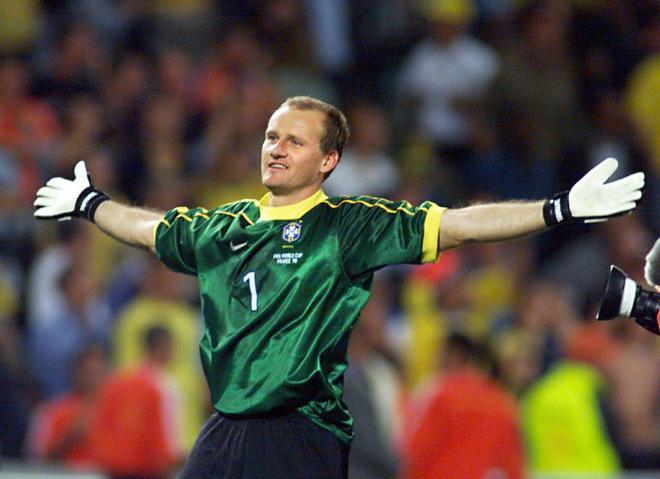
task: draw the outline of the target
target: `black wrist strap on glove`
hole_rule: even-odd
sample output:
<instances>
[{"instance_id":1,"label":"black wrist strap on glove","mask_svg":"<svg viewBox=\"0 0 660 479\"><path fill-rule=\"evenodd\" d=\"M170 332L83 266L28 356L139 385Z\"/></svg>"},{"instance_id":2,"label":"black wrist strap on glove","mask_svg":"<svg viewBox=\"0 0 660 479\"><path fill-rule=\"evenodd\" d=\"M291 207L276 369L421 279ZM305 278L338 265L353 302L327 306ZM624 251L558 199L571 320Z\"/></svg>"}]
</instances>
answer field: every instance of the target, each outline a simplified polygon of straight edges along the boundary
<instances>
[{"instance_id":1,"label":"black wrist strap on glove","mask_svg":"<svg viewBox=\"0 0 660 479\"><path fill-rule=\"evenodd\" d=\"M110 197L102 191L95 188L92 184L81 192L77 199L75 207L76 215L86 219L91 222L94 222L94 217L96 210L101 203L110 199Z\"/></svg>"},{"instance_id":2,"label":"black wrist strap on glove","mask_svg":"<svg viewBox=\"0 0 660 479\"><path fill-rule=\"evenodd\" d=\"M573 217L570 211L568 199L569 191L565 191L555 195L546 201L543 207L543 214L546 226L551 226L566 222L572 221Z\"/></svg>"}]
</instances>

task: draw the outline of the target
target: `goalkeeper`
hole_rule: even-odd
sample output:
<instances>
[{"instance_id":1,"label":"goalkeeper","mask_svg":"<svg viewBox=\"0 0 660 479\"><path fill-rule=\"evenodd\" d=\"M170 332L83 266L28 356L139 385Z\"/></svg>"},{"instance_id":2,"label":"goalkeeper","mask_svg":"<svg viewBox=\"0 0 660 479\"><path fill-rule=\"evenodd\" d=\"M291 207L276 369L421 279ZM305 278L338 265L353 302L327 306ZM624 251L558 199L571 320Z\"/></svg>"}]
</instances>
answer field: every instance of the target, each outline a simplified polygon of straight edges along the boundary
<instances>
[{"instance_id":1,"label":"goalkeeper","mask_svg":"<svg viewBox=\"0 0 660 479\"><path fill-rule=\"evenodd\" d=\"M261 151L261 178L269 193L259 200L243 200L211 209L179 207L163 213L117 203L95 188L82 161L75 166L74 179L53 178L37 192L35 217L42 219L85 218L119 241L152 250L172 270L198 276L205 329L200 344L202 363L216 412L207 420L181 474L181 478L346 478L349 446L352 435L352 419L341 398L348 340L353 326L367 300L374 271L389 264L435 262L440 252L467 243L510 239L570 221L598 222L633 210L641 196L645 175L640 172L607 184L618 162L607 158L567 191L545 201L503 202L447 210L427 200L418 206L365 196L327 198L320 186L338 164L350 132L344 115L333 106L306 96L286 100L270 117Z\"/></svg>"}]
</instances>

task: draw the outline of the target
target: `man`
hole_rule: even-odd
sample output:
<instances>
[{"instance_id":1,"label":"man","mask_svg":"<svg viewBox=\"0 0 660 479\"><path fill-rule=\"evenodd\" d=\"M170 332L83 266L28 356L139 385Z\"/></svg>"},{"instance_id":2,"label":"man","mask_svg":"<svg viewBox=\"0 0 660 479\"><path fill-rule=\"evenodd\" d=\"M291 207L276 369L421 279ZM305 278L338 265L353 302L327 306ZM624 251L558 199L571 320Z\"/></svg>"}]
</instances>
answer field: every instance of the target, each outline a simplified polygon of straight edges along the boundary
<instances>
[{"instance_id":1,"label":"man","mask_svg":"<svg viewBox=\"0 0 660 479\"><path fill-rule=\"evenodd\" d=\"M202 361L216 412L205 425L180 477L227 477L346 478L348 448L352 435L352 420L341 399L349 333L368 298L373 272L388 264L436 261L440 251L474 241L492 241L516 237L576 218L598 220L633 210L645 178L641 172L607 185L603 184L616 168L616 160L608 159L589 173L569 191L545 201L490 204L447 210L427 201L416 208L404 201L395 202L369 197L326 197L320 186L337 165L350 131L343 114L332 106L310 97L296 97L286 100L270 117L261 151L262 182L270 192L260 200L237 201L212 210L176 208L165 214L115 203L92 185L83 162L76 165L74 181L54 177L37 193L35 217L44 219L84 217L118 240L153 250L170 269L198 276L205 329L200 346Z\"/></svg>"},{"instance_id":2,"label":"man","mask_svg":"<svg viewBox=\"0 0 660 479\"><path fill-rule=\"evenodd\" d=\"M491 378L487 371L490 360L486 350L463 335L455 333L449 336L445 346L442 370L425 389L424 395L414 401L407 421L403 444L404 464L403 478L418 479L447 478L473 479L491 477L504 477L512 479L524 478L524 456L520 430L518 424L518 406L514 397L507 392L503 386Z\"/></svg>"},{"instance_id":3,"label":"man","mask_svg":"<svg viewBox=\"0 0 660 479\"><path fill-rule=\"evenodd\" d=\"M96 459L94 443L94 433L91 423L98 410L98 395L106 380L110 364L107 352L99 343L88 343L78 354L72 371L73 385L71 390L53 400L46 401L39 409L38 413L33 416L28 446L31 455L38 460L58 462L74 468L92 468L96 466Z\"/></svg>"},{"instance_id":4,"label":"man","mask_svg":"<svg viewBox=\"0 0 660 479\"><path fill-rule=\"evenodd\" d=\"M168 370L168 366L175 357L175 346L174 339L166 328L156 325L147 329L142 338L145 350L145 357L137 367L132 370L117 372L110 376L99 394L98 407L93 423L94 436L93 441L98 466L113 478L130 479L163 479L171 477L171 473L182 460L182 409L179 386Z\"/></svg>"}]
</instances>

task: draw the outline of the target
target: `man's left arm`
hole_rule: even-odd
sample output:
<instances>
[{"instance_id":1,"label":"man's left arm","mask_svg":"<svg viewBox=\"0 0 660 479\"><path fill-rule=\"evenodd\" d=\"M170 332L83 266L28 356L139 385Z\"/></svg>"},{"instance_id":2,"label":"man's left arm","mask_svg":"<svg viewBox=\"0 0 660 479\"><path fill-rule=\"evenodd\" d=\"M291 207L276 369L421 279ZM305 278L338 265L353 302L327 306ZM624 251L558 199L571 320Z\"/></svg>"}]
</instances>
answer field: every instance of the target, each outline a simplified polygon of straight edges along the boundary
<instances>
[{"instance_id":1,"label":"man's left arm","mask_svg":"<svg viewBox=\"0 0 660 479\"><path fill-rule=\"evenodd\" d=\"M545 201L519 202L508 202L478 205L445 211L442 218L438 240L439 250L445 250L473 242L495 241L514 238L539 231L547 227L569 222L599 222L632 211L641 197L644 184L644 173L638 172L609 183L607 181L618 167L618 162L612 158L608 158L592 169L568 191L560 193Z\"/></svg>"},{"instance_id":2,"label":"man's left arm","mask_svg":"<svg viewBox=\"0 0 660 479\"><path fill-rule=\"evenodd\" d=\"M544 229L546 225L543 216L543 201L533 202L506 202L476 205L458 209L448 209L443 213L439 237L439 250L445 250L460 246L466 243L496 241L518 237Z\"/></svg>"}]
</instances>

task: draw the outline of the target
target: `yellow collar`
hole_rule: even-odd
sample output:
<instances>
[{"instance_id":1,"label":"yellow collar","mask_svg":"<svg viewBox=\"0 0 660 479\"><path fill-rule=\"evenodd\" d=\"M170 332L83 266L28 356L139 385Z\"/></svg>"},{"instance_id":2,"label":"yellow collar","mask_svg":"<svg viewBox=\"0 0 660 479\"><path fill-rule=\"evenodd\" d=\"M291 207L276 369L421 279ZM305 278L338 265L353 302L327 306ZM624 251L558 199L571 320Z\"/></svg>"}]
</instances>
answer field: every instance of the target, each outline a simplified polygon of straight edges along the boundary
<instances>
[{"instance_id":1,"label":"yellow collar","mask_svg":"<svg viewBox=\"0 0 660 479\"><path fill-rule=\"evenodd\" d=\"M259 221L278 220L289 220L301 218L307 212L329 197L322 190L318 190L316 193L301 201L290 205L275 207L277 206L268 206L271 193L268 193L261 198L259 202L260 216Z\"/></svg>"}]
</instances>

